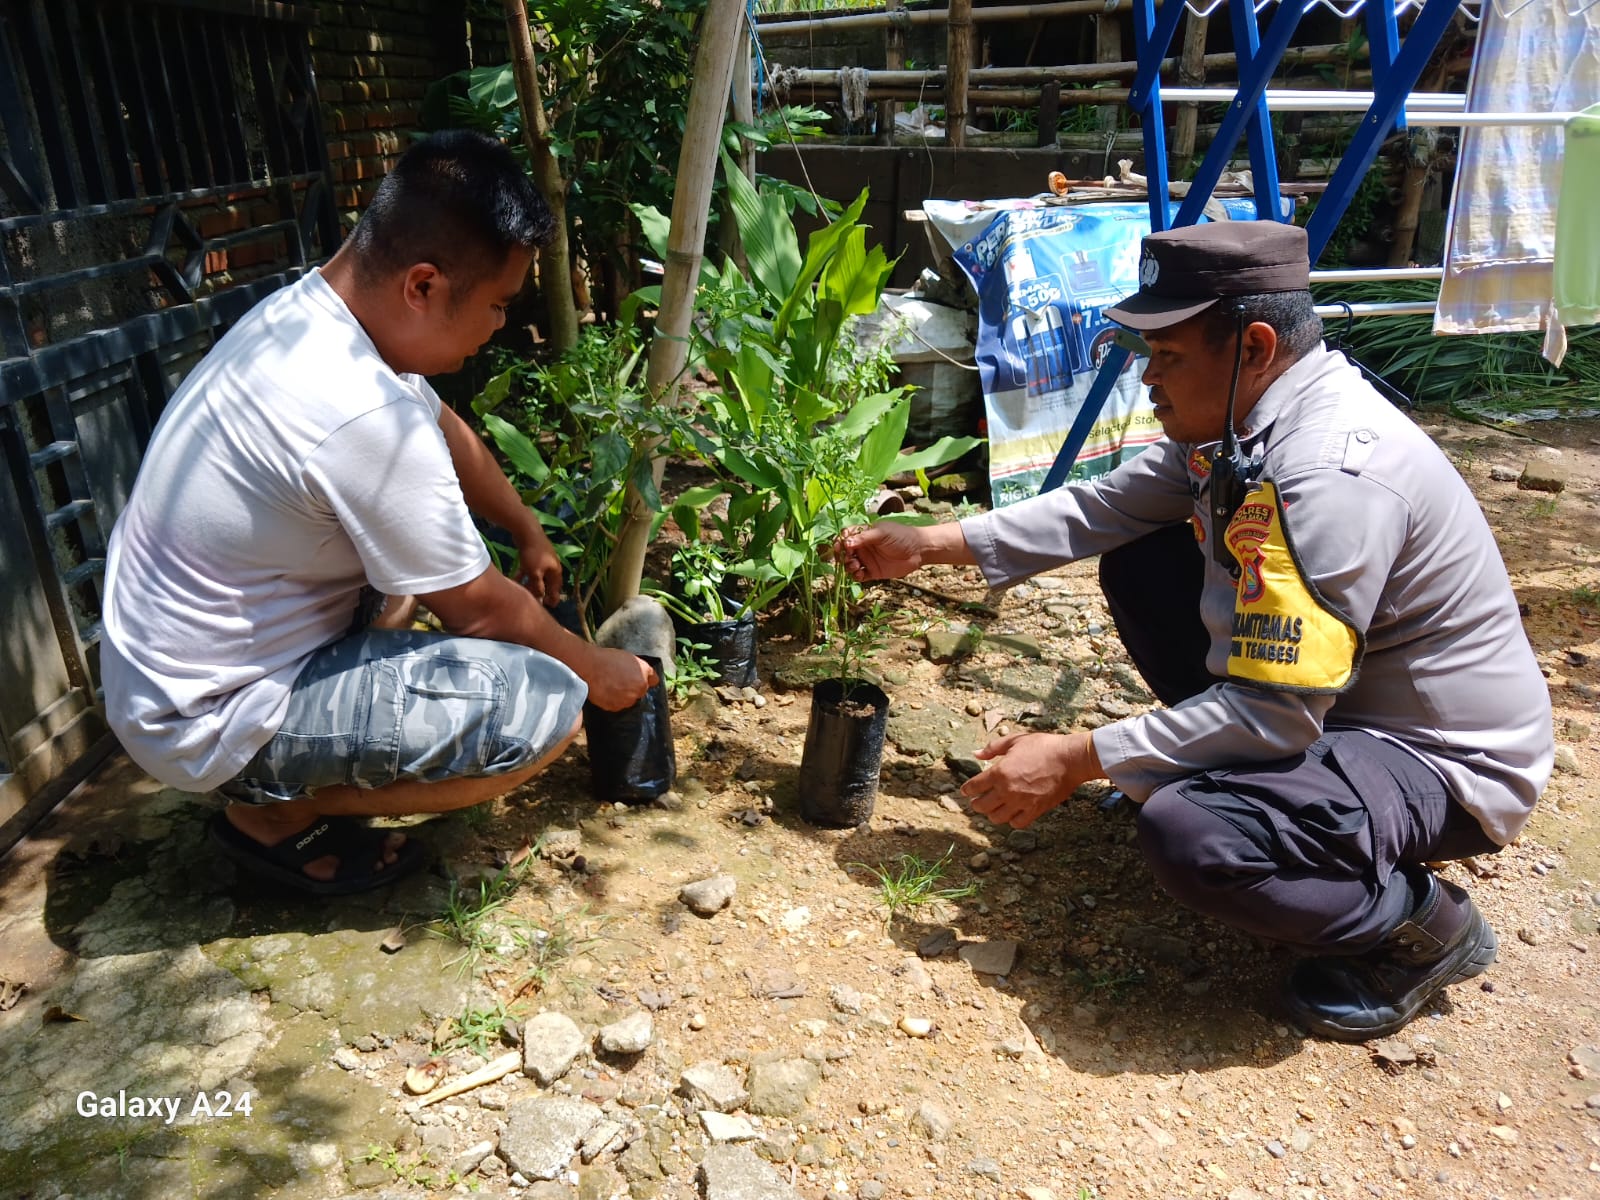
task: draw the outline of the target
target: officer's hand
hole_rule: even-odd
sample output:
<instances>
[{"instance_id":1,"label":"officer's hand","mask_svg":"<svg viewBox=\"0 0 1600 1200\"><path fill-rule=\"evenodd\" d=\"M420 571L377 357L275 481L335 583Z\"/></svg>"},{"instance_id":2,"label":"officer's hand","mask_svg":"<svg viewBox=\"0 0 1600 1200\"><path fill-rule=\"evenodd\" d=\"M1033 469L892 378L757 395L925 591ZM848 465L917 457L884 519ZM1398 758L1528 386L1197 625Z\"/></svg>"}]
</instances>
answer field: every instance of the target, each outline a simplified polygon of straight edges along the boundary
<instances>
[{"instance_id":1,"label":"officer's hand","mask_svg":"<svg viewBox=\"0 0 1600 1200\"><path fill-rule=\"evenodd\" d=\"M582 675L589 688L588 700L606 711L622 711L638 701L657 680L656 672L644 660L623 650L603 647L592 647L593 652Z\"/></svg>"},{"instance_id":2,"label":"officer's hand","mask_svg":"<svg viewBox=\"0 0 1600 1200\"><path fill-rule=\"evenodd\" d=\"M979 750L976 756L993 764L966 782L960 790L972 800L972 808L995 822L1023 829L1068 798L1080 784L1103 775L1092 741L1087 733L1066 735L1029 733L1004 736Z\"/></svg>"},{"instance_id":3,"label":"officer's hand","mask_svg":"<svg viewBox=\"0 0 1600 1200\"><path fill-rule=\"evenodd\" d=\"M561 600L562 567L558 556L547 536L537 524L533 524L515 540L519 559L510 577L547 607L553 607Z\"/></svg>"},{"instance_id":4,"label":"officer's hand","mask_svg":"<svg viewBox=\"0 0 1600 1200\"><path fill-rule=\"evenodd\" d=\"M833 543L832 554L858 582L878 579L901 578L922 566L925 535L922 528L893 521L884 521L869 526L849 528Z\"/></svg>"}]
</instances>

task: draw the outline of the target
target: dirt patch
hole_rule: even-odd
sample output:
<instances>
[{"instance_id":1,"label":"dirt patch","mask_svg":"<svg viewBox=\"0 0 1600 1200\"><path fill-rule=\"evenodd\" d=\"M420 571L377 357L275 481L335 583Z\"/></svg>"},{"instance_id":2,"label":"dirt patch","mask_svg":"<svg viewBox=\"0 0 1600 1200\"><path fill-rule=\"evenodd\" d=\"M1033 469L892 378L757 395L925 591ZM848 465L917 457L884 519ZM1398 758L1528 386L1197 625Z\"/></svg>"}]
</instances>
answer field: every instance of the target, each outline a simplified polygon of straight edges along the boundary
<instances>
[{"instance_id":1,"label":"dirt patch","mask_svg":"<svg viewBox=\"0 0 1600 1200\"><path fill-rule=\"evenodd\" d=\"M1500 963L1482 980L1453 988L1398 1038L1376 1049L1310 1040L1277 1015L1276 994L1288 956L1188 913L1156 888L1135 845L1132 811L1092 785L1026 832L994 826L965 809L957 790L974 746L1011 728L1092 728L1151 703L1120 649L1087 563L1010 590L989 619L899 587L878 598L897 612L894 638L875 664L894 700L881 789L871 822L849 831L821 831L799 821L794 790L810 700L806 691L767 690L761 704L708 697L673 714L681 785L668 807L598 810L586 801L587 769L579 754L508 801L466 839L456 865L493 859L557 826L579 829L581 854L538 861L508 911L563 934L565 955L532 983L517 956L482 959L484 981L515 1011L562 1010L590 1034L640 1008L654 1011L652 1042L642 1053L588 1059L555 1086L633 1117L633 1145L585 1189L687 1198L711 1128L747 1142L804 1196L1044 1196L1358 1196L1600 1195L1600 854L1595 727L1600 665L1600 422L1538 426L1538 442L1447 418L1422 421L1473 486L1497 531L1551 693L1562 756L1531 831L1500 855L1447 868L1477 898L1501 936ZM769 1091L775 1064L813 1063L806 1087L783 1103L746 1101L736 1128L703 1119L679 1084L684 1068L707 1060ZM737 881L732 905L704 918L678 900L683 885L723 873ZM501 1115L466 1096L449 1118L463 1143L493 1131ZM947 567L919 577L948 598L984 600L978 573ZM1527 492L1516 483L1528 461L1560 468L1564 492ZM388 1087L425 1048L402 1046L365 1064ZM761 644L763 678L772 680L798 647L774 636ZM970 651L943 665L930 661L928 635ZM921 894L890 885L936 866Z\"/></svg>"}]
</instances>

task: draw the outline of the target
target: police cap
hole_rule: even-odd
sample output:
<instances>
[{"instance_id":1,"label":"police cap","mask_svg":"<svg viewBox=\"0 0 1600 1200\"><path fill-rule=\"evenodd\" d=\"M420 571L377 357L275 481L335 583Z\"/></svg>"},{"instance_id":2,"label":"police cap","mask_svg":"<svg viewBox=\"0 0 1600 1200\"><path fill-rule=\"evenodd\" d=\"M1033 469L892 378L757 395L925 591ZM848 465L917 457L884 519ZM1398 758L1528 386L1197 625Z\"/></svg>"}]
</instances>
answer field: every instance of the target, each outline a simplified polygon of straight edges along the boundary
<instances>
[{"instance_id":1,"label":"police cap","mask_svg":"<svg viewBox=\"0 0 1600 1200\"><path fill-rule=\"evenodd\" d=\"M1242 220L1204 223L1147 235L1142 241L1139 291L1104 311L1107 318L1138 331L1163 329L1200 314L1227 297L1277 292L1301 291L1309 289L1308 242L1304 228L1269 220Z\"/></svg>"}]
</instances>

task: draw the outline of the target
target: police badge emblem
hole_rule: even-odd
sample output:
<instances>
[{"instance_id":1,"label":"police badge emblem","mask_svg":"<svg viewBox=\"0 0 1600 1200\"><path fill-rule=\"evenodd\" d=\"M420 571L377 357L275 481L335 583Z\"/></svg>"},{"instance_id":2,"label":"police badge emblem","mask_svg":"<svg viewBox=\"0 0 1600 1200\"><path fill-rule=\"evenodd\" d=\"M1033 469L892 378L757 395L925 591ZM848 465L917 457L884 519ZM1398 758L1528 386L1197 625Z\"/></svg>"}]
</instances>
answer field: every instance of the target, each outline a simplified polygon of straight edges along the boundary
<instances>
[{"instance_id":1,"label":"police badge emblem","mask_svg":"<svg viewBox=\"0 0 1600 1200\"><path fill-rule=\"evenodd\" d=\"M1159 272L1159 265L1155 255L1146 247L1142 252L1139 270L1139 278L1140 286L1146 288L1152 287L1157 283Z\"/></svg>"}]
</instances>

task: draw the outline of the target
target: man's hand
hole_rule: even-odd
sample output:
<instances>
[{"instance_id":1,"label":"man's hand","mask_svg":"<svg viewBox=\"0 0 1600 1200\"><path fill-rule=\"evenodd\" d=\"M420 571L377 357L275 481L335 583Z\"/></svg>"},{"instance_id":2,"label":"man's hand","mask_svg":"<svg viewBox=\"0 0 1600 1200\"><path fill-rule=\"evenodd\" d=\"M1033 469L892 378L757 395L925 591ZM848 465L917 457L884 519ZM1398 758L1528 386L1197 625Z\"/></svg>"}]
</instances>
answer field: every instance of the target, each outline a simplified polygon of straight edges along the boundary
<instances>
[{"instance_id":1,"label":"man's hand","mask_svg":"<svg viewBox=\"0 0 1600 1200\"><path fill-rule=\"evenodd\" d=\"M561 600L562 567L559 557L543 529L536 523L531 523L515 540L518 560L511 578L547 607L553 607Z\"/></svg>"},{"instance_id":2,"label":"man's hand","mask_svg":"<svg viewBox=\"0 0 1600 1200\"><path fill-rule=\"evenodd\" d=\"M972 800L972 808L995 822L1023 829L1066 800L1080 784L1104 776L1089 733L1064 735L1040 733L1012 734L988 744L977 752L978 759L991 760L994 764L966 782L960 790Z\"/></svg>"},{"instance_id":3,"label":"man's hand","mask_svg":"<svg viewBox=\"0 0 1600 1200\"><path fill-rule=\"evenodd\" d=\"M896 522L881 522L873 525L848 529L834 543L832 554L858 582L876 579L900 578L923 566L924 528Z\"/></svg>"},{"instance_id":4,"label":"man's hand","mask_svg":"<svg viewBox=\"0 0 1600 1200\"><path fill-rule=\"evenodd\" d=\"M621 649L590 646L591 654L578 672L588 685L590 702L607 711L622 711L638 701L657 680L656 672L642 659Z\"/></svg>"}]
</instances>

